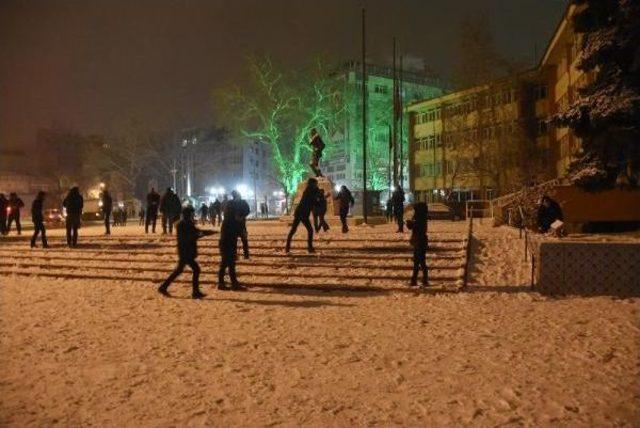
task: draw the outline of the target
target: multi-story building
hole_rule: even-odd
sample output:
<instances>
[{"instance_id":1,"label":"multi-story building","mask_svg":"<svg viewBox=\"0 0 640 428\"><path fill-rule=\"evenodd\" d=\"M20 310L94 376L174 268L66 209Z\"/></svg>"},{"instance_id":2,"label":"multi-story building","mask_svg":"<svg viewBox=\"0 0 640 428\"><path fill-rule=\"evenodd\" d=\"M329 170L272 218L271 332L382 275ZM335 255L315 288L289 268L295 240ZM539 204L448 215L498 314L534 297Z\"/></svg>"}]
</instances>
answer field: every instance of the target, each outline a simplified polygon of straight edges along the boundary
<instances>
[{"instance_id":1,"label":"multi-story building","mask_svg":"<svg viewBox=\"0 0 640 428\"><path fill-rule=\"evenodd\" d=\"M547 107L549 115L555 114L565 109L575 101L579 95L577 90L589 83L593 78L592 73L585 73L577 68L582 36L573 30L572 19L576 12L582 7L571 4L567 8L542 57L539 66L539 72L543 75L544 83L548 90ZM569 163L580 148L580 140L568 127L550 127L550 145L553 151L553 158L557 175L562 176L566 174Z\"/></svg>"},{"instance_id":2,"label":"multi-story building","mask_svg":"<svg viewBox=\"0 0 640 428\"><path fill-rule=\"evenodd\" d=\"M338 185L344 184L353 189L362 189L363 160L362 155L362 86L361 65L354 61L345 65L338 76L344 83L343 96L346 112L344 122L326 150L326 156L322 163L323 173ZM393 68L367 65L368 149L368 189L380 190L388 188L389 164L389 144L393 118ZM407 104L413 101L438 96L443 93L443 85L438 79L432 78L423 73L405 70L402 74L403 104ZM402 153L405 165L407 157L407 121L405 116L403 135Z\"/></svg>"},{"instance_id":3,"label":"multi-story building","mask_svg":"<svg viewBox=\"0 0 640 428\"><path fill-rule=\"evenodd\" d=\"M434 201L452 195L458 200L490 198L520 188L524 185L564 175L572 156L579 147L579 141L568 128L554 127L550 120L553 115L565 108L575 99L578 87L586 82L586 77L576 67L578 40L571 27L571 19L577 8L571 4L567 10L540 63L536 68L488 83L435 98L419 101L408 106L409 118L409 166L410 188L417 200Z\"/></svg>"}]
</instances>

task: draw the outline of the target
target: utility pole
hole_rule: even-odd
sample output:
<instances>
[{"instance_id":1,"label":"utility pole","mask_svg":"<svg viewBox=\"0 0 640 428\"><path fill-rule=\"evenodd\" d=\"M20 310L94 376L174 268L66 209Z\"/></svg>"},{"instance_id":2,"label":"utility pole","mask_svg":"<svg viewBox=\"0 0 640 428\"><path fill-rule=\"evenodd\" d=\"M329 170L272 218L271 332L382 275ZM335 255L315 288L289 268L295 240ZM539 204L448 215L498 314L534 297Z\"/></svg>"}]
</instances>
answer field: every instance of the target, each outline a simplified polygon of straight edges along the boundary
<instances>
[{"instance_id":1,"label":"utility pole","mask_svg":"<svg viewBox=\"0 0 640 428\"><path fill-rule=\"evenodd\" d=\"M393 92L392 101L393 105L392 112L392 144L393 166L393 184L398 185L397 150L397 122L398 88L397 82L396 59L397 56L396 51L396 38L393 36Z\"/></svg>"},{"instance_id":2,"label":"utility pole","mask_svg":"<svg viewBox=\"0 0 640 428\"><path fill-rule=\"evenodd\" d=\"M365 38L366 32L365 21L365 8L362 8L362 112L363 152L363 212L364 222L366 225L368 216L367 201L368 197L367 188L367 115L366 117L367 109L367 81L366 58L366 43Z\"/></svg>"},{"instance_id":3,"label":"utility pole","mask_svg":"<svg viewBox=\"0 0 640 428\"><path fill-rule=\"evenodd\" d=\"M177 171L176 165L176 161L174 157L173 162L173 166L171 170L169 171L172 175L173 181L173 188L175 192L176 190L176 185L177 187L176 178Z\"/></svg>"},{"instance_id":4,"label":"utility pole","mask_svg":"<svg viewBox=\"0 0 640 428\"><path fill-rule=\"evenodd\" d=\"M403 55L400 55L399 82L398 100L399 112L399 124L400 122L399 130L400 137L399 152L399 176L400 186L404 188L403 181L404 183L403 156Z\"/></svg>"}]
</instances>

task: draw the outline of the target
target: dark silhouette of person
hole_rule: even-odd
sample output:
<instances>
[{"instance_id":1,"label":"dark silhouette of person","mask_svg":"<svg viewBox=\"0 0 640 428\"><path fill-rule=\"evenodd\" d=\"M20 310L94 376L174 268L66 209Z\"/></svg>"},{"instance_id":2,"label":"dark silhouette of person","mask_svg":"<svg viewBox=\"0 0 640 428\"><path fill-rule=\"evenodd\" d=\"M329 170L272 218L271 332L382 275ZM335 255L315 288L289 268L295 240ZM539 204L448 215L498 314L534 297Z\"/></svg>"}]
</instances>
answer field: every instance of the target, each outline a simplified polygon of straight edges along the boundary
<instances>
[{"instance_id":1,"label":"dark silhouette of person","mask_svg":"<svg viewBox=\"0 0 640 428\"><path fill-rule=\"evenodd\" d=\"M113 209L113 203L112 198L108 191L104 190L102 193L101 198L102 207L101 208L104 218L105 231L105 235L111 235L110 228L110 219ZM114 226L115 224L115 216L114 218Z\"/></svg>"},{"instance_id":2,"label":"dark silhouette of person","mask_svg":"<svg viewBox=\"0 0 640 428\"><path fill-rule=\"evenodd\" d=\"M45 192L39 191L37 195L32 204L31 212L32 216L32 221L34 225L34 232L30 242L31 248L36 247L36 241L39 234L41 234L42 244L43 248L48 248L46 233L44 222L43 208L45 196Z\"/></svg>"},{"instance_id":3,"label":"dark silhouette of person","mask_svg":"<svg viewBox=\"0 0 640 428\"><path fill-rule=\"evenodd\" d=\"M169 297L168 288L171 284L183 271L186 265L192 269L192 299L202 299L205 295L199 290L199 283L200 267L196 260L198 255L197 250L197 240L203 237L211 235L215 232L201 230L196 227L194 217L195 212L193 208L189 206L182 209L182 220L178 223L176 228L177 232L178 263L175 269L163 283L158 287L158 292L165 296Z\"/></svg>"},{"instance_id":4,"label":"dark silhouette of person","mask_svg":"<svg viewBox=\"0 0 640 428\"><path fill-rule=\"evenodd\" d=\"M322 228L326 233L330 228L328 224L325 219L325 217L327 210L327 198L331 197L331 193L324 194L322 189L318 189L319 194L317 198L316 203L313 208L312 213L315 231L318 234Z\"/></svg>"},{"instance_id":5,"label":"dark silhouette of person","mask_svg":"<svg viewBox=\"0 0 640 428\"><path fill-rule=\"evenodd\" d=\"M70 247L76 247L78 239L78 230L80 226L82 212L84 203L83 198L79 191L79 187L73 186L63 201L63 205L66 209L66 231L67 245Z\"/></svg>"},{"instance_id":6,"label":"dark silhouette of person","mask_svg":"<svg viewBox=\"0 0 640 428\"><path fill-rule=\"evenodd\" d=\"M233 212L239 224L240 230L240 234L239 236L241 240L243 248L243 256L245 259L249 259L249 253L248 234L246 226L246 219L250 212L249 204L242 198L239 192L235 190L231 192L232 199L227 204L233 207Z\"/></svg>"},{"instance_id":7,"label":"dark silhouette of person","mask_svg":"<svg viewBox=\"0 0 640 428\"><path fill-rule=\"evenodd\" d=\"M8 201L5 196L4 193L0 193L0 233L4 236L7 232L7 217Z\"/></svg>"},{"instance_id":8,"label":"dark silhouette of person","mask_svg":"<svg viewBox=\"0 0 640 428\"><path fill-rule=\"evenodd\" d=\"M21 230L20 213L20 209L24 207L24 202L18 197L16 193L11 193L8 202L8 208L7 233L10 233L12 223L15 222L16 226L17 234L21 236Z\"/></svg>"},{"instance_id":9,"label":"dark silhouette of person","mask_svg":"<svg viewBox=\"0 0 640 428\"><path fill-rule=\"evenodd\" d=\"M544 233L548 232L552 224L557 220L563 220L563 214L560 205L553 199L546 195L543 195L540 201L537 214L537 225L540 232Z\"/></svg>"},{"instance_id":10,"label":"dark silhouette of person","mask_svg":"<svg viewBox=\"0 0 640 428\"><path fill-rule=\"evenodd\" d=\"M386 203L385 212L386 219L388 223L392 222L393 218L393 207L391 198L389 198Z\"/></svg>"},{"instance_id":11,"label":"dark silhouette of person","mask_svg":"<svg viewBox=\"0 0 640 428\"><path fill-rule=\"evenodd\" d=\"M220 255L221 259L218 274L218 284L217 288L220 290L230 290L242 291L247 289L240 285L237 279L236 269L237 247L237 241L242 233L242 217L241 213L235 213L240 204L235 204L228 200L225 204L224 218L222 222L220 235L219 246ZM231 287L227 287L225 283L225 273L228 271Z\"/></svg>"},{"instance_id":12,"label":"dark silhouette of person","mask_svg":"<svg viewBox=\"0 0 640 428\"><path fill-rule=\"evenodd\" d=\"M285 250L288 254L290 251L291 241L296 232L299 225L301 222L307 230L307 247L309 253L314 253L315 251L313 247L313 228L309 219L312 209L316 205L319 194L318 184L316 178L308 178L307 185L294 212L294 218L287 238Z\"/></svg>"},{"instance_id":13,"label":"dark silhouette of person","mask_svg":"<svg viewBox=\"0 0 640 428\"><path fill-rule=\"evenodd\" d=\"M392 198L393 214L396 220L398 227L397 233L404 233L404 208L405 194L400 185L396 185L394 192L392 194Z\"/></svg>"},{"instance_id":14,"label":"dark silhouette of person","mask_svg":"<svg viewBox=\"0 0 640 428\"><path fill-rule=\"evenodd\" d=\"M144 208L141 207L138 212L139 221L138 225L140 226L144 225L145 221L145 212Z\"/></svg>"},{"instance_id":15,"label":"dark silhouette of person","mask_svg":"<svg viewBox=\"0 0 640 428\"><path fill-rule=\"evenodd\" d=\"M199 211L200 211L200 221L201 225L205 225L208 220L209 214L209 210L208 206L204 203L202 203L202 204Z\"/></svg>"},{"instance_id":16,"label":"dark silhouette of person","mask_svg":"<svg viewBox=\"0 0 640 428\"><path fill-rule=\"evenodd\" d=\"M127 211L124 205L120 207L119 208L118 210L119 214L119 222L120 226L126 226L127 222Z\"/></svg>"},{"instance_id":17,"label":"dark silhouette of person","mask_svg":"<svg viewBox=\"0 0 640 428\"><path fill-rule=\"evenodd\" d=\"M223 197L221 204L221 211L223 218L226 212L226 208L229 201L227 196L226 193Z\"/></svg>"},{"instance_id":18,"label":"dark silhouette of person","mask_svg":"<svg viewBox=\"0 0 640 428\"><path fill-rule=\"evenodd\" d=\"M165 193L160 200L160 210L162 214L162 222L163 234L167 233L172 234L173 230L173 225L178 219L182 208L180 200L176 193L171 188L167 188Z\"/></svg>"},{"instance_id":19,"label":"dark silhouette of person","mask_svg":"<svg viewBox=\"0 0 640 428\"><path fill-rule=\"evenodd\" d=\"M160 196L153 187L149 193L148 192L147 199L146 215L145 224L145 233L149 233L149 225L153 226L152 227L152 233L155 233L156 229L157 216L160 203Z\"/></svg>"},{"instance_id":20,"label":"dark silhouette of person","mask_svg":"<svg viewBox=\"0 0 640 428\"><path fill-rule=\"evenodd\" d=\"M355 201L349 189L344 185L342 185L335 199L338 203L339 213L340 220L342 225L342 233L347 233L349 230L347 222L347 215L348 217L350 207L353 207Z\"/></svg>"},{"instance_id":21,"label":"dark silhouette of person","mask_svg":"<svg viewBox=\"0 0 640 428\"><path fill-rule=\"evenodd\" d=\"M216 198L214 202L212 203L210 211L212 225L215 226L216 221L216 217L218 221L218 226L221 226L222 222L222 205L220 201Z\"/></svg>"},{"instance_id":22,"label":"dark silhouette of person","mask_svg":"<svg viewBox=\"0 0 640 428\"><path fill-rule=\"evenodd\" d=\"M411 231L411 235L410 242L413 247L413 272L410 284L412 286L416 286L419 272L422 271L423 276L422 281L422 286L428 286L428 268L426 262L426 255L428 244L427 232L428 212L428 207L426 203L422 202L414 203L414 215L412 219L406 221L406 225Z\"/></svg>"},{"instance_id":23,"label":"dark silhouette of person","mask_svg":"<svg viewBox=\"0 0 640 428\"><path fill-rule=\"evenodd\" d=\"M323 141L315 128L313 128L310 133L311 135L310 144L312 148L312 158L310 164L311 168L317 177L323 177L323 176L319 167L319 162L322 156L323 151L325 147L325 143Z\"/></svg>"}]
</instances>

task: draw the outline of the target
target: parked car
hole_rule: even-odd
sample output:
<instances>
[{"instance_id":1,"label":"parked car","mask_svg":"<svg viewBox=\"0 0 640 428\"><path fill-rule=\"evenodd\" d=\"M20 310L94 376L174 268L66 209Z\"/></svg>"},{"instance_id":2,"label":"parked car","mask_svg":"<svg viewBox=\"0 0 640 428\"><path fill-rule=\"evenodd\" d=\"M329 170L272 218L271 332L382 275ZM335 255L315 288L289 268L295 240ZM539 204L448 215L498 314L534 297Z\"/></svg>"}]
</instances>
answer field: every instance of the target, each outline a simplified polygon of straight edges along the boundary
<instances>
[{"instance_id":1,"label":"parked car","mask_svg":"<svg viewBox=\"0 0 640 428\"><path fill-rule=\"evenodd\" d=\"M54 226L62 226L65 221L62 211L58 209L46 209L43 213L44 217L44 221L49 227Z\"/></svg>"}]
</instances>

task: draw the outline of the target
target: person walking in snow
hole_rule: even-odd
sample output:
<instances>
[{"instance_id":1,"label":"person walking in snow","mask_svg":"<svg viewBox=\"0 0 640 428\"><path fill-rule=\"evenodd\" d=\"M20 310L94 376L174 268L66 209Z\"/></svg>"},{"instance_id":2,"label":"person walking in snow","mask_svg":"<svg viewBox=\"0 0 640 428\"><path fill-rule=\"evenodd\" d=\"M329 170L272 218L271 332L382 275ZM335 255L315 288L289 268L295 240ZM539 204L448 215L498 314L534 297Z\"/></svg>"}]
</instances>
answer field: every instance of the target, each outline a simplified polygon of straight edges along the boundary
<instances>
[{"instance_id":1,"label":"person walking in snow","mask_svg":"<svg viewBox=\"0 0 640 428\"><path fill-rule=\"evenodd\" d=\"M21 236L21 234L20 209L24 207L24 202L18 197L16 193L11 193L8 202L8 217L6 230L8 235L10 231L12 223L15 221L16 225L17 234Z\"/></svg>"},{"instance_id":2,"label":"person walking in snow","mask_svg":"<svg viewBox=\"0 0 640 428\"><path fill-rule=\"evenodd\" d=\"M41 234L42 244L43 248L48 248L45 225L44 224L43 208L45 196L45 192L39 191L37 195L32 204L31 212L32 216L32 221L34 225L34 232L30 242L31 248L36 247L36 241L39 234Z\"/></svg>"},{"instance_id":3,"label":"person walking in snow","mask_svg":"<svg viewBox=\"0 0 640 428\"><path fill-rule=\"evenodd\" d=\"M209 213L209 209L207 205L203 202L200 208L200 221L201 225L205 225L208 220Z\"/></svg>"},{"instance_id":4,"label":"person walking in snow","mask_svg":"<svg viewBox=\"0 0 640 428\"><path fill-rule=\"evenodd\" d=\"M101 198L102 207L101 208L104 218L105 231L105 235L110 235L110 218L112 214L113 207L113 203L112 198L108 191L104 190L102 193ZM115 217L114 219L114 226L115 224Z\"/></svg>"},{"instance_id":5,"label":"person walking in snow","mask_svg":"<svg viewBox=\"0 0 640 428\"><path fill-rule=\"evenodd\" d=\"M335 199L338 203L340 220L342 225L342 233L347 233L349 230L347 222L347 217L349 213L349 209L354 205L355 201L349 189L344 185L342 185Z\"/></svg>"},{"instance_id":6,"label":"person walking in snow","mask_svg":"<svg viewBox=\"0 0 640 428\"><path fill-rule=\"evenodd\" d=\"M330 229L328 224L325 219L325 217L327 210L327 198L331 197L331 193L324 194L322 189L318 189L318 196L316 200L316 203L312 209L312 213L315 231L317 233L319 233L321 229L326 232Z\"/></svg>"},{"instance_id":7,"label":"person walking in snow","mask_svg":"<svg viewBox=\"0 0 640 428\"><path fill-rule=\"evenodd\" d=\"M218 274L218 284L217 288L220 290L226 290L243 291L247 288L240 285L237 279L236 269L237 249L237 241L243 232L243 228L242 224L243 220L242 211L236 212L239 207L241 210L241 205L229 200L225 205L224 217L221 227L219 245L220 257L221 259ZM227 287L225 283L225 275L228 270L231 287Z\"/></svg>"},{"instance_id":8,"label":"person walking in snow","mask_svg":"<svg viewBox=\"0 0 640 428\"><path fill-rule=\"evenodd\" d=\"M396 185L395 189L392 195L393 214L396 219L398 227L397 233L404 233L404 209L405 193L399 185Z\"/></svg>"},{"instance_id":9,"label":"person walking in snow","mask_svg":"<svg viewBox=\"0 0 640 428\"><path fill-rule=\"evenodd\" d=\"M313 178L308 178L307 185L295 210L293 222L287 238L285 249L286 253L290 252L291 243L292 239L295 234L300 223L303 224L307 231L307 248L309 253L314 253L315 251L313 247L313 228L309 219L312 209L316 205L319 192L317 179Z\"/></svg>"},{"instance_id":10,"label":"person walking in snow","mask_svg":"<svg viewBox=\"0 0 640 428\"><path fill-rule=\"evenodd\" d=\"M414 215L412 219L406 221L406 225L411 231L411 235L410 242L413 247L413 272L410 284L412 286L417 286L418 272L422 271L422 286L428 286L428 268L426 262L426 255L428 244L427 232L428 212L428 205L423 202L419 202L413 205L414 211Z\"/></svg>"},{"instance_id":11,"label":"person walking in snow","mask_svg":"<svg viewBox=\"0 0 640 428\"><path fill-rule=\"evenodd\" d=\"M211 221L213 226L217 225L216 224L216 218L218 222L218 226L221 226L222 222L222 205L220 201L219 201L217 197L214 202L211 204L210 211Z\"/></svg>"},{"instance_id":12,"label":"person walking in snow","mask_svg":"<svg viewBox=\"0 0 640 428\"><path fill-rule=\"evenodd\" d=\"M79 191L78 187L74 186L69 192L63 202L63 205L66 209L66 231L67 245L70 247L76 247L78 239L78 230L80 226L81 218L83 207L83 198Z\"/></svg>"},{"instance_id":13,"label":"person walking in snow","mask_svg":"<svg viewBox=\"0 0 640 428\"><path fill-rule=\"evenodd\" d=\"M152 233L155 233L156 229L157 216L160 203L160 196L153 187L147 196L146 218L145 221L145 233L149 233L149 226L152 225Z\"/></svg>"},{"instance_id":14,"label":"person walking in snow","mask_svg":"<svg viewBox=\"0 0 640 428\"><path fill-rule=\"evenodd\" d=\"M239 236L241 240L243 248L243 256L245 259L249 259L249 253L248 234L246 226L246 219L250 212L250 208L247 202L241 196L239 192L235 190L231 192L232 199L228 202L227 206L231 206L233 212L237 219L240 229L240 234Z\"/></svg>"},{"instance_id":15,"label":"person walking in snow","mask_svg":"<svg viewBox=\"0 0 640 428\"><path fill-rule=\"evenodd\" d=\"M186 207L182 209L182 220L178 223L176 228L177 232L178 263L175 269L163 283L158 287L158 292L166 297L170 296L168 289L172 282L183 272L185 267L188 266L192 269L192 299L200 299L206 296L199 290L199 283L200 267L196 260L198 255L197 250L197 240L205 236L211 235L215 232L201 230L196 227L194 217L195 213L193 207Z\"/></svg>"},{"instance_id":16,"label":"person walking in snow","mask_svg":"<svg viewBox=\"0 0 640 428\"><path fill-rule=\"evenodd\" d=\"M7 215L8 201L5 196L4 193L0 193L0 234L5 235L7 232Z\"/></svg>"}]
</instances>

